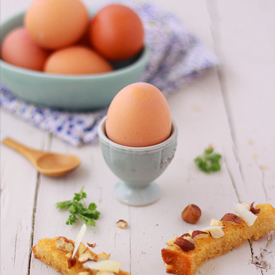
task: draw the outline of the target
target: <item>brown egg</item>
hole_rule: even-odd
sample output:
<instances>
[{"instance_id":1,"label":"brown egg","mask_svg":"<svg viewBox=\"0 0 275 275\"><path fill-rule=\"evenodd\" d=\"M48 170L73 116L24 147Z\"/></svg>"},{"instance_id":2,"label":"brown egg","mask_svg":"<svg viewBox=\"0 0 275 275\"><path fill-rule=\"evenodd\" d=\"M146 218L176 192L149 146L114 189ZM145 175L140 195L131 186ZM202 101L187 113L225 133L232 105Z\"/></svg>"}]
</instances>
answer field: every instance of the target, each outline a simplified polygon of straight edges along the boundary
<instances>
[{"instance_id":1,"label":"brown egg","mask_svg":"<svg viewBox=\"0 0 275 275\"><path fill-rule=\"evenodd\" d=\"M90 32L91 45L103 56L108 59L114 61L119 61L127 59L136 55L143 47L144 41L144 30L140 17L131 9L123 5L115 4L111 4L100 10L94 17L91 23Z\"/></svg>"},{"instance_id":2,"label":"brown egg","mask_svg":"<svg viewBox=\"0 0 275 275\"><path fill-rule=\"evenodd\" d=\"M22 27L20 27L13 30L5 36L1 46L1 56L2 60L13 65L24 68L32 70L36 70L41 71L49 53L45 50L39 47L31 38L28 33L26 29Z\"/></svg>"},{"instance_id":3,"label":"brown egg","mask_svg":"<svg viewBox=\"0 0 275 275\"><path fill-rule=\"evenodd\" d=\"M87 27L89 20L88 11L81 1L77 0L35 0L30 7L27 12L24 19L24 24L32 38L42 47L49 49L57 49L69 46L76 42L84 33Z\"/></svg>"},{"instance_id":4,"label":"brown egg","mask_svg":"<svg viewBox=\"0 0 275 275\"><path fill-rule=\"evenodd\" d=\"M112 71L112 66L103 58L94 51L86 47L80 46L73 46L66 48L55 52L50 55L45 63L44 70L46 73L61 74L79 75L80 74L95 74L104 73Z\"/></svg>"},{"instance_id":5,"label":"brown egg","mask_svg":"<svg viewBox=\"0 0 275 275\"><path fill-rule=\"evenodd\" d=\"M134 147L141 147L154 145L162 142L170 136L172 123L169 106L163 94L154 86L150 84L140 82L138 83L130 84L121 90L115 97L111 103L107 114L106 127L106 133L109 139L119 144Z\"/></svg>"},{"instance_id":6,"label":"brown egg","mask_svg":"<svg viewBox=\"0 0 275 275\"><path fill-rule=\"evenodd\" d=\"M90 42L90 36L89 32L90 28L90 24L89 23L84 33L81 37L75 44L76 45L84 46L87 47L92 48ZM88 21L91 22L91 19Z\"/></svg>"}]
</instances>

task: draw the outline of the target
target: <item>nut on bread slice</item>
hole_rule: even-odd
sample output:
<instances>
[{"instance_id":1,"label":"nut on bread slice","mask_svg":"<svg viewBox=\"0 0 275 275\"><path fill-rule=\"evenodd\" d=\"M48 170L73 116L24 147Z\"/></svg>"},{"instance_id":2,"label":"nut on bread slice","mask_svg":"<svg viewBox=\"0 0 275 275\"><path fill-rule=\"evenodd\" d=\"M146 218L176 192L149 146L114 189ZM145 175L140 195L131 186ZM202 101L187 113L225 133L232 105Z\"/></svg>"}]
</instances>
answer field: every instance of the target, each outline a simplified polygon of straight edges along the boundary
<instances>
[{"instance_id":1,"label":"nut on bread slice","mask_svg":"<svg viewBox=\"0 0 275 275\"><path fill-rule=\"evenodd\" d=\"M118 272L93 270L83 266L89 261L95 262L100 262L109 261L109 254L102 252L104 253L97 254L93 252L81 242L81 243L75 256L74 259L71 258L75 244L74 241L68 239L64 237L56 237L54 238L47 238L39 240L37 245L32 248L33 253L36 258L42 261L46 264L52 266L56 270L64 275L98 275L102 274L115 275L130 275L130 273L120 270Z\"/></svg>"},{"instance_id":2,"label":"nut on bread slice","mask_svg":"<svg viewBox=\"0 0 275 275\"><path fill-rule=\"evenodd\" d=\"M205 237L205 234L198 234L202 236L188 233L167 242L168 246L161 251L163 260L167 264L166 268L166 272L169 273L181 275L194 275L199 267L206 261L209 259L214 258L226 253L236 247L242 244L246 240L248 239L252 241L259 239L267 233L275 229L275 209L269 204L259 204L254 208L252 203L250 211L257 216L253 225L249 226L247 224L243 219L236 219L235 215L231 214L232 218L230 221L230 215L227 215L226 219L221 221L222 225L220 227L224 234L220 235L220 237L215 238L211 235L211 231L207 232L209 237ZM213 228L219 228L218 226Z\"/></svg>"}]
</instances>

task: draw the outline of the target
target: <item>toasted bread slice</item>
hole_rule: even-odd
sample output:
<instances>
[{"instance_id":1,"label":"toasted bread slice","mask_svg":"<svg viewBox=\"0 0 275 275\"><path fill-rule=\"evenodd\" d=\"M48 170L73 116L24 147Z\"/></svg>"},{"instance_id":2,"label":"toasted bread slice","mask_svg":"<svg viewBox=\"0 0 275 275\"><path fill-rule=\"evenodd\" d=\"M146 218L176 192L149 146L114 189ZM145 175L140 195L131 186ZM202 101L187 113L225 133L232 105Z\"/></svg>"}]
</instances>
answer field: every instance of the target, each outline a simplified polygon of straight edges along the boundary
<instances>
[{"instance_id":1,"label":"toasted bread slice","mask_svg":"<svg viewBox=\"0 0 275 275\"><path fill-rule=\"evenodd\" d=\"M76 260L75 265L69 268L70 265L69 260L72 254L72 249L74 246L74 241L67 239L64 237L57 237L53 238L47 238L39 240L37 245L32 248L33 253L36 258L51 266L56 270L64 275L96 275L98 271L85 268L83 266L83 262L85 262L85 258L82 263L80 260L80 248L82 252L86 251L94 261L100 260L101 254L109 255L105 253L97 254L93 252L87 247L82 243L75 257ZM57 243L60 238L63 238L67 244L72 244L72 247L69 246L62 249L59 248ZM112 274L123 275L130 275L130 273L120 270L118 271L120 272Z\"/></svg>"},{"instance_id":2,"label":"toasted bread slice","mask_svg":"<svg viewBox=\"0 0 275 275\"><path fill-rule=\"evenodd\" d=\"M162 249L162 255L163 261L167 264L166 268L166 272L169 273L181 275L194 275L199 267L208 259L215 258L225 253L242 244L246 240L248 239L252 241L259 239L267 233L275 229L275 209L269 204L259 204L254 208L260 210L254 223L252 226L248 226L242 219L240 224L234 224L223 221L223 226L224 236L215 239L210 235L206 238L195 239L196 244L194 245L193 250L185 251L175 244L170 245L166 248Z\"/></svg>"}]
</instances>

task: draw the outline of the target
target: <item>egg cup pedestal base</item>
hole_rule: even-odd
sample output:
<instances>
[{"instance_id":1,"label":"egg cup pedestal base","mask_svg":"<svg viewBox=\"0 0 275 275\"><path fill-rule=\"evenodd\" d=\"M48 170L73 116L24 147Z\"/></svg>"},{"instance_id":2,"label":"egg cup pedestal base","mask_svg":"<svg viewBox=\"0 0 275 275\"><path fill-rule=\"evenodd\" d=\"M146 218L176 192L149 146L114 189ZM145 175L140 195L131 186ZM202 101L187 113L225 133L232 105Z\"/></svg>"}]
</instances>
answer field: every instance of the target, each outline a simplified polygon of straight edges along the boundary
<instances>
[{"instance_id":1,"label":"egg cup pedestal base","mask_svg":"<svg viewBox=\"0 0 275 275\"><path fill-rule=\"evenodd\" d=\"M132 206L145 206L153 203L159 199L160 195L160 187L154 182L151 183L147 186L143 188L135 188L125 182L121 181L120 181L115 185L114 189L114 193L116 198L121 202L127 205Z\"/></svg>"}]
</instances>

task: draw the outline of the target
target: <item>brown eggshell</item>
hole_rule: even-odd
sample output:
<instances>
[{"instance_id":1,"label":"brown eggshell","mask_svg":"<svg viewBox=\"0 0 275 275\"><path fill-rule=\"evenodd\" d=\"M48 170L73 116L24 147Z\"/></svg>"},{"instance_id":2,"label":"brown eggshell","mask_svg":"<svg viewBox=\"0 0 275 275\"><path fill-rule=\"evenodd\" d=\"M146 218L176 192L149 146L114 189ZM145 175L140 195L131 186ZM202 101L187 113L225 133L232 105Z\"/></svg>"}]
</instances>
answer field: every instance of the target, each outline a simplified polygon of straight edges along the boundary
<instances>
[{"instance_id":1,"label":"brown eggshell","mask_svg":"<svg viewBox=\"0 0 275 275\"><path fill-rule=\"evenodd\" d=\"M134 147L141 147L154 145L162 142L170 136L171 130L171 118L169 106L163 94L153 85L146 83L139 82L128 85L119 92L112 101L107 114L106 127L106 133L109 139L119 144Z\"/></svg>"},{"instance_id":2,"label":"brown eggshell","mask_svg":"<svg viewBox=\"0 0 275 275\"><path fill-rule=\"evenodd\" d=\"M121 61L132 57L139 53L143 47L144 41L144 31L142 22L138 15L131 9L123 5L115 4L111 4L101 9L94 17L91 23L90 34L91 45L104 57L112 61Z\"/></svg>"},{"instance_id":3,"label":"brown eggshell","mask_svg":"<svg viewBox=\"0 0 275 275\"><path fill-rule=\"evenodd\" d=\"M103 58L94 51L86 47L82 46L72 46L67 48L56 51L50 55L45 64L44 69L45 73L77 75L81 74L95 74L104 73L112 71L112 66Z\"/></svg>"},{"instance_id":4,"label":"brown eggshell","mask_svg":"<svg viewBox=\"0 0 275 275\"><path fill-rule=\"evenodd\" d=\"M89 35L90 29L90 25L89 23L84 33L81 37L75 44L76 45L84 46L86 47L93 48L91 47L90 38L90 33ZM90 18L89 22L93 21Z\"/></svg>"},{"instance_id":5,"label":"brown eggshell","mask_svg":"<svg viewBox=\"0 0 275 275\"><path fill-rule=\"evenodd\" d=\"M35 0L30 7L27 12L24 19L24 24L33 40L37 42L43 48L54 50L69 46L79 40L84 33L88 25L89 20L88 11L81 1L77 0Z\"/></svg>"},{"instance_id":6,"label":"brown eggshell","mask_svg":"<svg viewBox=\"0 0 275 275\"><path fill-rule=\"evenodd\" d=\"M1 46L1 58L6 62L16 66L32 70L36 70L41 71L48 55L49 55L49 52L39 47L31 38L28 33L26 29L22 27L20 27L13 30L5 36Z\"/></svg>"}]
</instances>

